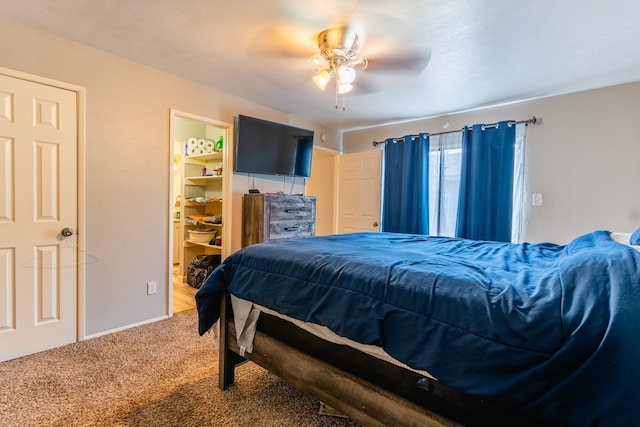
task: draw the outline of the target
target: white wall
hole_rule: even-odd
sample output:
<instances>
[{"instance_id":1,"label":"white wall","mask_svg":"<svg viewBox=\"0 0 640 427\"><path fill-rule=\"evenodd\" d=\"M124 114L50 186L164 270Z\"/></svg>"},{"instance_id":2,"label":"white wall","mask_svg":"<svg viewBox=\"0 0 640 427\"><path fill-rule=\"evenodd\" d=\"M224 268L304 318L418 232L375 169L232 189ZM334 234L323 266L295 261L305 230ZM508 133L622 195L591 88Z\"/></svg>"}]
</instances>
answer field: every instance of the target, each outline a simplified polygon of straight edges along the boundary
<instances>
[{"instance_id":1,"label":"white wall","mask_svg":"<svg viewBox=\"0 0 640 427\"><path fill-rule=\"evenodd\" d=\"M240 113L308 128L327 135L326 147L336 149L340 147L340 136L338 132L305 121L283 112L277 111L71 41L59 38L0 18L0 34L5 42L0 45L0 66L81 86L86 88L86 178L86 230L77 230L85 236L87 252L98 258L98 262L86 265L85 290L85 333L92 335L166 315L166 302L170 223L169 212L169 189L173 178L171 170L169 124L170 108L230 123ZM234 177L234 200L248 188L242 178ZM145 283L154 279L159 287L156 295L146 296ZM282 188L282 183L274 183L277 192ZM239 221L241 214L239 210L233 221Z\"/></svg>"},{"instance_id":2,"label":"white wall","mask_svg":"<svg viewBox=\"0 0 640 427\"><path fill-rule=\"evenodd\" d=\"M524 239L531 242L546 241L565 243L577 236L598 229L614 231L633 231L640 226L640 133L636 125L640 112L640 82L529 101L505 106L393 125L348 132L343 135L343 152L355 152L374 149L372 141L421 132L440 132L445 121L450 123L449 130L476 123L490 123L502 120L523 120L534 116L542 118L542 124L528 127L526 145L525 191L526 195ZM533 193L542 193L543 205L534 207L531 202Z\"/></svg>"}]
</instances>

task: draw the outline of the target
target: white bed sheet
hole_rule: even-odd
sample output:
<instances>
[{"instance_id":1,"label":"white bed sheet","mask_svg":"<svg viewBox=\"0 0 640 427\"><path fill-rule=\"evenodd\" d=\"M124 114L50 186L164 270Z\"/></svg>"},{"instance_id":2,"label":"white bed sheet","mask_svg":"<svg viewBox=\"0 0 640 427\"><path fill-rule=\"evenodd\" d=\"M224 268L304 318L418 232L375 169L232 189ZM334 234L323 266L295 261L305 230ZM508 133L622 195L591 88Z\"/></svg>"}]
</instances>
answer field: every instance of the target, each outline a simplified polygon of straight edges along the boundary
<instances>
[{"instance_id":1,"label":"white bed sheet","mask_svg":"<svg viewBox=\"0 0 640 427\"><path fill-rule=\"evenodd\" d=\"M292 323L296 326L318 337L330 342L348 346L352 348L403 368L411 370L432 379L437 379L426 371L413 369L389 355L381 347L359 343L336 334L327 327L294 319L267 308L252 303L252 302L241 299L231 295L231 300L234 316L237 340L242 355L245 351L251 353L253 349L253 341L260 311L283 319Z\"/></svg>"}]
</instances>

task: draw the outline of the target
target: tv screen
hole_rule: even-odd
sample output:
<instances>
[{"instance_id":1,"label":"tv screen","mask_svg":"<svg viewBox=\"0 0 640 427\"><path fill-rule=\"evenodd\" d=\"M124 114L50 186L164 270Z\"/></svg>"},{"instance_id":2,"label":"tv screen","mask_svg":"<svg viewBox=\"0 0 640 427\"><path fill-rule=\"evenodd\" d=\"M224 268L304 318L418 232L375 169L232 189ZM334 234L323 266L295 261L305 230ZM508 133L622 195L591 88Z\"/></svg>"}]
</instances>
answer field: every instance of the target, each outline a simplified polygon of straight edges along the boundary
<instances>
[{"instance_id":1,"label":"tv screen","mask_svg":"<svg viewBox=\"0 0 640 427\"><path fill-rule=\"evenodd\" d=\"M237 132L235 147L235 171L240 172L301 177L309 177L311 165L314 132L313 131L246 116L239 114L236 125Z\"/></svg>"}]
</instances>

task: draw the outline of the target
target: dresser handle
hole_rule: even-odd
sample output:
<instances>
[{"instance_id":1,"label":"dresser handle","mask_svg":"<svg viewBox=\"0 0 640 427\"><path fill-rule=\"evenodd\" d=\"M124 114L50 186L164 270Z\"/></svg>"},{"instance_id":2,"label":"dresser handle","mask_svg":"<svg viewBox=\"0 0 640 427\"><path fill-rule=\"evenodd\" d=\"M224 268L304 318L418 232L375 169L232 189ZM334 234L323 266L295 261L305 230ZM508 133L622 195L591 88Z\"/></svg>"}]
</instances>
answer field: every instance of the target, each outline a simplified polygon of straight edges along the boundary
<instances>
[{"instance_id":1,"label":"dresser handle","mask_svg":"<svg viewBox=\"0 0 640 427\"><path fill-rule=\"evenodd\" d=\"M287 213L296 214L300 213L300 210L298 210L286 209L285 212Z\"/></svg>"},{"instance_id":2,"label":"dresser handle","mask_svg":"<svg viewBox=\"0 0 640 427\"><path fill-rule=\"evenodd\" d=\"M298 227L285 227L285 231L289 232L292 231L296 231L300 228Z\"/></svg>"}]
</instances>

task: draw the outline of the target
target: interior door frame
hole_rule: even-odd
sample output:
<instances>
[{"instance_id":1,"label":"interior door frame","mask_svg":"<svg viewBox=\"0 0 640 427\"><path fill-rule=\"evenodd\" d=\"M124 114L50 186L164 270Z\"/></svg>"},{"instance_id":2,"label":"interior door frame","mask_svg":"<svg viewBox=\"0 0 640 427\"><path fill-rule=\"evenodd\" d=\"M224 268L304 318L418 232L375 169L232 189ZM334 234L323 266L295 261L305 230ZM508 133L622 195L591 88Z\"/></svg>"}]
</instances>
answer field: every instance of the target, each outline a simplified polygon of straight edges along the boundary
<instances>
[{"instance_id":1,"label":"interior door frame","mask_svg":"<svg viewBox=\"0 0 640 427\"><path fill-rule=\"evenodd\" d=\"M223 259L230 254L231 239L232 207L232 168L231 158L233 135L233 125L214 119L170 108L169 113L169 157L168 176L169 196L167 205L168 211L167 228L167 251L166 258L167 262L166 295L166 317L173 317L173 204L175 200L173 169L175 130L174 119L179 118L200 122L212 126L226 129L226 136L223 146L223 159L222 163L223 171L222 196L223 200L222 215L225 219L222 234L222 240L229 243L223 244L221 255Z\"/></svg>"},{"instance_id":2,"label":"interior door frame","mask_svg":"<svg viewBox=\"0 0 640 427\"><path fill-rule=\"evenodd\" d=\"M342 153L334 149L316 145L313 146L314 156L316 151L322 154L323 158L319 159L314 158L312 161L312 170L311 177L307 178L305 184L305 195L316 196L316 235L324 235L320 231L318 219L322 213L330 212L330 227L329 234L336 234L337 225L337 204L338 196L337 192L338 188L337 180L338 176L338 166L339 158ZM330 170L326 170L318 166L318 162L326 160L330 158L333 164ZM324 209L320 208L320 203L325 204L329 204L329 209ZM325 196L326 191L330 192L331 196L330 200ZM325 192L318 193L313 191L319 189L324 189ZM323 183L329 179L330 188Z\"/></svg>"},{"instance_id":3,"label":"interior door frame","mask_svg":"<svg viewBox=\"0 0 640 427\"><path fill-rule=\"evenodd\" d=\"M10 77L71 91L76 92L77 138L77 186L76 190L77 208L77 230L75 230L77 242L77 257L78 261L76 283L77 288L76 313L77 317L76 334L76 341L82 341L86 338L85 321L85 297L86 275L85 265L89 262L86 250L86 235L85 231L86 221L86 162L85 158L86 138L86 88L76 85L16 70L0 67L0 74Z\"/></svg>"},{"instance_id":4,"label":"interior door frame","mask_svg":"<svg viewBox=\"0 0 640 427\"><path fill-rule=\"evenodd\" d=\"M344 161L346 156L359 157L373 155L380 158L376 159L380 164L377 193L378 191L378 200L379 204L377 208L376 217L371 219L379 225L373 227L379 232L381 231L382 197L383 173L384 164L383 163L383 155L382 150L370 150L366 151L353 152L345 153L341 153L338 159L336 182L337 189L336 192L336 213L335 232L339 234L344 232L343 228L345 220L344 217L344 207L343 198L346 190L342 180L345 173ZM362 171L360 171L359 176L362 177Z\"/></svg>"}]
</instances>

